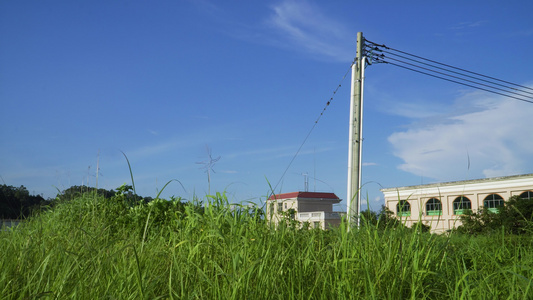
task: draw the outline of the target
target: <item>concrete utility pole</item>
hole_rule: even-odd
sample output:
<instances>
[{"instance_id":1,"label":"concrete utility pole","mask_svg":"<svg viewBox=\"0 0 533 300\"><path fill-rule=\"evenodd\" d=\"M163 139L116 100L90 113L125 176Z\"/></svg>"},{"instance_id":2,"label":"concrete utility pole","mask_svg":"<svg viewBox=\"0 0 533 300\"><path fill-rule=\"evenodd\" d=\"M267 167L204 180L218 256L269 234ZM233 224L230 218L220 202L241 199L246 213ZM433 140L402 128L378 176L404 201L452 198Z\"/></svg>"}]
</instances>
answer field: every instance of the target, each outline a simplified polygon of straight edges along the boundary
<instances>
[{"instance_id":1,"label":"concrete utility pole","mask_svg":"<svg viewBox=\"0 0 533 300\"><path fill-rule=\"evenodd\" d=\"M360 199L361 176L362 130L363 96L364 64L366 59L364 56L364 41L362 32L357 32L357 46L356 59L352 67L351 101L350 106L349 150L348 164L347 209L348 220L351 225L355 224L359 227Z\"/></svg>"}]
</instances>

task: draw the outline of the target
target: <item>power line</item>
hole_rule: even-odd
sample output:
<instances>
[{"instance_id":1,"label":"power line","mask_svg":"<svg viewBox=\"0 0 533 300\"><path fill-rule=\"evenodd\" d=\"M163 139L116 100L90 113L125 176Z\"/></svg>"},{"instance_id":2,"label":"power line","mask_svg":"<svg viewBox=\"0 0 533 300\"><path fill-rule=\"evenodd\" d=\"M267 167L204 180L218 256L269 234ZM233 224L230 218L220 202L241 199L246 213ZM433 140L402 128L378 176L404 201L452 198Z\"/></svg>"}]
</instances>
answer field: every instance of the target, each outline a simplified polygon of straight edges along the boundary
<instances>
[{"instance_id":1,"label":"power line","mask_svg":"<svg viewBox=\"0 0 533 300\"><path fill-rule=\"evenodd\" d=\"M408 55L414 57L427 61L437 64L463 71L468 73L473 74L487 78L488 78L502 82L512 85L531 90L533 91L533 88L517 84L503 80L492 77L478 73L467 70L442 63L429 59L406 52L385 46L386 45L380 45L367 40L364 41L367 42L377 47L381 47L389 50L394 51Z\"/></svg>"},{"instance_id":2,"label":"power line","mask_svg":"<svg viewBox=\"0 0 533 300\"><path fill-rule=\"evenodd\" d=\"M506 81L442 63L419 56L368 41L366 41L367 44L365 48L366 56L370 59L372 63L384 63L389 64L430 76L492 93L526 102L533 103L533 93L529 91L533 89L528 87ZM398 54L390 51L401 53L405 55Z\"/></svg>"},{"instance_id":3,"label":"power line","mask_svg":"<svg viewBox=\"0 0 533 300\"><path fill-rule=\"evenodd\" d=\"M389 57L388 59L389 59L408 65L439 74L453 78L461 80L475 84L491 88L497 90L516 95L532 99L533 101L533 97L531 96L524 95L516 92L510 91L490 85L482 83L477 82L472 80L465 79L457 76L446 74L446 73L433 70L413 64L404 61ZM515 99L525 100L526 99L516 98ZM389 63L395 65L399 65L388 62L384 63ZM435 77L443 79L442 77L434 76ZM456 81L451 81L454 82L459 83ZM425 74L427 73L419 72ZM473 86L473 87L478 88L478 87Z\"/></svg>"},{"instance_id":4,"label":"power line","mask_svg":"<svg viewBox=\"0 0 533 300\"><path fill-rule=\"evenodd\" d=\"M509 89L520 91L528 94L533 95L533 92L523 91L523 90L508 86L509 85L502 84L488 80L483 79L472 76L451 70L450 70L436 66L423 62L421 62L411 58L403 56L384 50L383 52L385 53L389 53L391 55L403 58L417 63L433 67L434 68L446 71L451 73L460 75L469 78L475 79L479 81L490 83L498 86L505 87ZM399 61L401 61L400 60L390 57L387 58L392 59ZM409 63L404 62L408 65ZM526 87L525 87L523 88L530 89ZM501 81L504 82L506 81ZM530 96L525 96L528 97Z\"/></svg>"},{"instance_id":5,"label":"power line","mask_svg":"<svg viewBox=\"0 0 533 300\"><path fill-rule=\"evenodd\" d=\"M459 84L478 89L504 96L518 100L527 102L532 103L533 103L533 101L512 96L501 93L486 89L467 84L442 77L430 74L425 72L410 68L397 64L389 62L384 62L393 65L413 71L430 76L441 79Z\"/></svg>"}]
</instances>

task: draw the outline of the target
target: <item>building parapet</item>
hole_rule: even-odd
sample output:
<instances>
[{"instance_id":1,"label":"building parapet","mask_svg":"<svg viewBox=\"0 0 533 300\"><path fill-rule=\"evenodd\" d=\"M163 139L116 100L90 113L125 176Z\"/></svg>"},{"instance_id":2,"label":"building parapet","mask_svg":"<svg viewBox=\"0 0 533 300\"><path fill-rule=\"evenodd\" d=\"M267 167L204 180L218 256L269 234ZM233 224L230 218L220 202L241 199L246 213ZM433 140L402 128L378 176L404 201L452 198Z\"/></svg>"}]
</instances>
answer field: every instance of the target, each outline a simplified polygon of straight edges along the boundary
<instances>
[{"instance_id":1,"label":"building parapet","mask_svg":"<svg viewBox=\"0 0 533 300\"><path fill-rule=\"evenodd\" d=\"M298 220L302 221L303 222L308 221L321 220L340 219L347 213L343 212L331 212L318 211L314 212L304 212L298 213Z\"/></svg>"}]
</instances>

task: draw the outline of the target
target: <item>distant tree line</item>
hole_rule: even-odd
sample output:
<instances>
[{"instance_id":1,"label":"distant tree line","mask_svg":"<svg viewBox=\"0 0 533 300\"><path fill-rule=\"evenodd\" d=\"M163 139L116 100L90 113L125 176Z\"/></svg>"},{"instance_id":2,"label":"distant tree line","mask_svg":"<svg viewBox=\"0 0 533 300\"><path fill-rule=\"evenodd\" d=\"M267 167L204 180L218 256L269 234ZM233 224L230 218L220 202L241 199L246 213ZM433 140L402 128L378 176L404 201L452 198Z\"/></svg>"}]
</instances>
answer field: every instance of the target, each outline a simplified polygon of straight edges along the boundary
<instances>
[{"instance_id":1,"label":"distant tree line","mask_svg":"<svg viewBox=\"0 0 533 300\"><path fill-rule=\"evenodd\" d=\"M122 195L125 201L132 204L142 202L148 203L154 199L151 197L143 197L136 194L132 191L132 187L125 184L113 190L108 190L100 188L98 189L93 187L83 186L72 186L58 194L54 200L54 202L58 202L69 201L77 198L87 193L91 194L95 194L99 196L103 196L105 198L111 198L115 196L119 193Z\"/></svg>"},{"instance_id":2,"label":"distant tree line","mask_svg":"<svg viewBox=\"0 0 533 300\"><path fill-rule=\"evenodd\" d=\"M0 218L5 219L21 219L30 216L32 212L38 210L42 205L46 204L46 200L41 195L30 195L29 191L23 186L17 187L9 186L4 184L0 186Z\"/></svg>"},{"instance_id":3,"label":"distant tree line","mask_svg":"<svg viewBox=\"0 0 533 300\"><path fill-rule=\"evenodd\" d=\"M53 207L59 203L75 199L87 193L94 193L105 198L112 198L118 193L114 190L98 189L93 187L81 186L73 186L58 193L54 199L45 199L39 195L31 195L25 186L16 187L3 184L0 187L0 219L24 219L39 211ZM117 188L125 201L130 204L134 204L142 202L147 203L153 200L153 198L140 196L132 192L131 186L124 185Z\"/></svg>"}]
</instances>

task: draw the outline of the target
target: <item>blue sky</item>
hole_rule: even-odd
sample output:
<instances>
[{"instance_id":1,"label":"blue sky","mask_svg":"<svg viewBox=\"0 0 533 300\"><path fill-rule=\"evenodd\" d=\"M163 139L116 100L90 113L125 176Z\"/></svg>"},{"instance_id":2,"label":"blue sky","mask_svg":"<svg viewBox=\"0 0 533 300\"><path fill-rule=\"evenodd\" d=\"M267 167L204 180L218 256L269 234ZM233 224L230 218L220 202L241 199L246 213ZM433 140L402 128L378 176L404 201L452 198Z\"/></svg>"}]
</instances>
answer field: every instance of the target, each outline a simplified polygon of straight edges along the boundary
<instances>
[{"instance_id":1,"label":"blue sky","mask_svg":"<svg viewBox=\"0 0 533 300\"><path fill-rule=\"evenodd\" d=\"M275 192L290 192L304 189L304 174L308 174L309 190L333 192L344 199L346 194L350 78L342 79L355 55L356 35L360 30L368 40L431 59L526 86L533 86L533 26L531 1L403 1L356 1L88 1L0 1L0 175L3 184L27 187L31 193L54 197L58 191L74 185L95 185L97 160L99 164L99 187L113 189L130 180L129 170L121 150L129 157L138 194L154 197L167 181L177 178L185 187L173 182L164 192L163 196L202 197L208 193L207 175L199 162L208 161L206 146L217 160L211 175L211 191L226 191L231 201L264 201L270 186L275 186L338 84L342 85ZM527 173L533 173L533 105L443 81L381 63L366 68L363 155L363 196L374 210L384 203L379 188ZM345 210L345 201L337 209Z\"/></svg>"}]
</instances>

